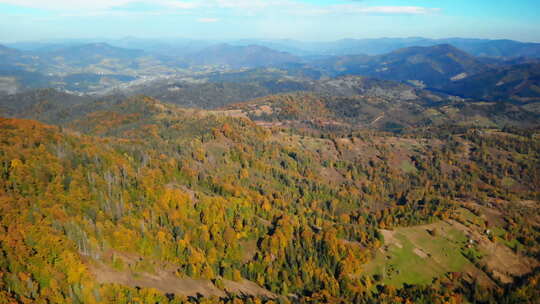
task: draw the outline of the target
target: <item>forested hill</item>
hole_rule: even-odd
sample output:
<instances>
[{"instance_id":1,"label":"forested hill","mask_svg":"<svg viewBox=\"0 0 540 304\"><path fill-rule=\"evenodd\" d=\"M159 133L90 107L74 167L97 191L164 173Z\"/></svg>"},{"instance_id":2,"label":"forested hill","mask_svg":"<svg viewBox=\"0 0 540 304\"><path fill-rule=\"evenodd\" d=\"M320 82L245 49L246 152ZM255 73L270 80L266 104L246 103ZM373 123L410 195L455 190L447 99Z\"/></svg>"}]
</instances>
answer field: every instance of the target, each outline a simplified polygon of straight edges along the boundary
<instances>
[{"instance_id":1,"label":"forested hill","mask_svg":"<svg viewBox=\"0 0 540 304\"><path fill-rule=\"evenodd\" d=\"M335 132L331 130L291 128L286 125L261 126L234 110L220 111L187 110L142 96L79 113L60 127L23 119L0 119L0 299L6 303L413 303L532 303L538 298L540 219L538 208L540 183L538 130L430 126L398 135L375 131Z\"/></svg>"}]
</instances>

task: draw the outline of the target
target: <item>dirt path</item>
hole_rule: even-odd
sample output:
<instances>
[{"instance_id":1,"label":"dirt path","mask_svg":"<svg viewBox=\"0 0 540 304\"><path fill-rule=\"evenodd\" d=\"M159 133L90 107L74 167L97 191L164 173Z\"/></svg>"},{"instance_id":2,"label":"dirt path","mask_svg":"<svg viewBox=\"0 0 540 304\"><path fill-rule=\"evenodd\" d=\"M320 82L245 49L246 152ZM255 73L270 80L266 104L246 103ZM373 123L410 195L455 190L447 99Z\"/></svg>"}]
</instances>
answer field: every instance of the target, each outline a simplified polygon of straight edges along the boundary
<instances>
[{"instance_id":1,"label":"dirt path","mask_svg":"<svg viewBox=\"0 0 540 304\"><path fill-rule=\"evenodd\" d=\"M101 283L114 283L124 285L131 287L150 288L155 288L165 293L169 293L188 296L195 296L198 294L205 296L215 296L222 297L226 295L224 291L220 290L216 287L208 280L204 280L185 278L179 278L172 273L161 271L155 274L143 273L139 273L135 274L128 271L117 271L100 262L96 262L91 265L90 271L95 275L97 281Z\"/></svg>"},{"instance_id":2,"label":"dirt path","mask_svg":"<svg viewBox=\"0 0 540 304\"><path fill-rule=\"evenodd\" d=\"M87 263L89 268L99 283L112 283L119 284L135 288L154 288L163 292L173 294L184 296L196 296L200 294L205 297L215 296L220 297L225 297L227 292L245 295L261 296L271 298L277 298L277 295L261 287L255 283L247 280L236 282L228 280L224 280L224 290L217 288L210 280L204 279L181 278L176 276L172 271L159 270L155 273L140 272L134 273L128 270L124 271L116 270L103 263L94 261Z\"/></svg>"},{"instance_id":3,"label":"dirt path","mask_svg":"<svg viewBox=\"0 0 540 304\"><path fill-rule=\"evenodd\" d=\"M226 279L224 283L225 287L225 290L231 293L237 294L246 295L260 296L274 299L278 297L275 294L261 287L255 283L247 280L245 280L238 282L230 281Z\"/></svg>"},{"instance_id":4,"label":"dirt path","mask_svg":"<svg viewBox=\"0 0 540 304\"><path fill-rule=\"evenodd\" d=\"M425 253L422 249L418 248L414 248L413 252L417 255L423 259L428 258L428 254Z\"/></svg>"},{"instance_id":5,"label":"dirt path","mask_svg":"<svg viewBox=\"0 0 540 304\"><path fill-rule=\"evenodd\" d=\"M377 122L383 118L384 118L384 113L371 122L371 125L375 124Z\"/></svg>"}]
</instances>

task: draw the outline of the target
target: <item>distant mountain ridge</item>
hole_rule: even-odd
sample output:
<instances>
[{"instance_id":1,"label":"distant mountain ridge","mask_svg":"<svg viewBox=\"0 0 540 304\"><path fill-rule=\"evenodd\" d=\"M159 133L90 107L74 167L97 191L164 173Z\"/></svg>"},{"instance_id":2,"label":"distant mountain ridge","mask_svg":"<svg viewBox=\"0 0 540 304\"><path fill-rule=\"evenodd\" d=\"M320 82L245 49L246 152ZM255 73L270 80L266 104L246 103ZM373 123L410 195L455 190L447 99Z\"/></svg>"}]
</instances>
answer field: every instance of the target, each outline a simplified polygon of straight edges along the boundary
<instances>
[{"instance_id":1,"label":"distant mountain ridge","mask_svg":"<svg viewBox=\"0 0 540 304\"><path fill-rule=\"evenodd\" d=\"M335 57L319 62L318 66L327 70L330 74L345 75L349 74L356 75L362 75L385 79L401 81L418 81L430 87L439 87L454 78L466 77L467 75L474 74L486 69L486 65L467 53L448 44L427 47L412 47L397 50L388 54L376 56L351 56Z\"/></svg>"},{"instance_id":2,"label":"distant mountain ridge","mask_svg":"<svg viewBox=\"0 0 540 304\"><path fill-rule=\"evenodd\" d=\"M449 38L434 39L421 37L395 38L384 38L344 39L333 41L302 41L290 39L248 39L221 41L186 39L146 39L129 37L119 39L57 40L34 42L22 42L5 44L6 46L22 50L36 50L51 46L58 48L91 43L104 42L116 47L132 49L140 49L152 53L169 54L173 51L182 55L197 52L213 45L224 44L239 46L259 45L279 51L287 52L297 56L321 55L330 56L338 56L359 54L380 55L404 48L415 46L431 46L443 44L450 44L474 56L501 57L519 57L523 56L540 58L540 43L532 42L523 42L507 39Z\"/></svg>"},{"instance_id":3,"label":"distant mountain ridge","mask_svg":"<svg viewBox=\"0 0 540 304\"><path fill-rule=\"evenodd\" d=\"M124 39L116 44L109 42L96 42L76 44L72 42L49 44L40 43L21 45L34 50L21 50L0 46L0 92L14 93L22 90L49 87L83 93L94 93L107 92L120 87L137 87L133 91L151 92L153 96L186 104L206 107L217 104L212 100L194 98L191 102L185 98L194 95L202 86L188 94L192 87L179 95L174 80L159 84L159 79L193 78L195 82L230 83L221 88L211 84L206 88L217 95L211 99L216 99L222 92L224 101L233 101L236 96L256 98L268 94L288 92L292 89L301 90L304 84L291 83L291 79L316 80L348 75L365 76L408 83L420 88L425 88L469 98L487 100L528 102L538 100L538 81L533 70L540 61L534 57L537 44L502 40L463 39L459 38L435 40L420 38L395 39L394 38L359 40L349 39L325 43L319 42L303 43L291 40L261 40L258 46L255 39L209 45L202 41L174 41L169 45L159 40ZM396 49L382 55L365 55L373 52L361 47L382 45L388 49L414 43L418 45ZM323 54L328 47L338 47L356 52L355 55L330 56ZM500 53L496 56L523 55L520 57L479 57L466 51L473 46L476 53L482 51L484 55ZM262 79L254 79L259 68L272 68L279 72L264 71ZM301 48L321 51L318 55L305 56L295 55L295 51L308 55L310 51L303 52ZM160 46L171 51L165 55L158 53ZM182 45L186 48L176 54L174 50ZM156 88L164 88L168 91L156 94ZM239 90L250 90L249 94L240 93ZM129 82L141 80L141 85ZM432 42L445 42L432 46ZM142 48L125 48L131 45ZM505 81L509 76L514 80ZM502 82L508 85L496 85Z\"/></svg>"},{"instance_id":4,"label":"distant mountain ridge","mask_svg":"<svg viewBox=\"0 0 540 304\"><path fill-rule=\"evenodd\" d=\"M448 93L457 95L486 100L505 101L513 101L525 103L532 102L540 102L540 63L529 63L527 64L520 64L507 67L497 67L491 68L485 72L476 74L466 78L455 81L447 85L445 89Z\"/></svg>"},{"instance_id":5,"label":"distant mountain ridge","mask_svg":"<svg viewBox=\"0 0 540 304\"><path fill-rule=\"evenodd\" d=\"M433 39L418 37L413 37L409 38L380 38L358 39L345 39L328 42L306 42L291 40L250 40L248 42L271 47L280 50L286 50L297 55L319 55L338 56L360 54L375 55L379 55L391 52L399 49L417 46L431 46L443 44L450 44L462 50L475 56L498 57L518 57L523 56L540 58L540 43L525 42L503 39L495 40L487 39L455 38ZM246 41L238 41L237 44L242 45Z\"/></svg>"},{"instance_id":6,"label":"distant mountain ridge","mask_svg":"<svg viewBox=\"0 0 540 304\"><path fill-rule=\"evenodd\" d=\"M84 44L45 52L46 55L53 56L58 56L62 57L66 60L73 61L77 61L96 60L113 57L113 58L131 60L137 57L143 56L145 52L141 50L130 49L114 47L106 43L93 43L91 44Z\"/></svg>"},{"instance_id":7,"label":"distant mountain ridge","mask_svg":"<svg viewBox=\"0 0 540 304\"><path fill-rule=\"evenodd\" d=\"M360 75L409 83L418 87L431 89L453 95L457 95L463 97L491 101L535 102L540 100L540 79L539 75L540 63L533 59L517 59L513 61L482 60L448 44L428 47L413 47L401 49L387 54L376 56L359 55L347 56L338 56L315 62L316 66L332 76L349 75Z\"/></svg>"},{"instance_id":8,"label":"distant mountain ridge","mask_svg":"<svg viewBox=\"0 0 540 304\"><path fill-rule=\"evenodd\" d=\"M198 52L185 56L186 61L192 64L199 65L228 65L239 68L242 67L256 67L277 65L292 62L296 62L300 61L300 58L285 52L278 51L262 46L255 45L241 46L235 46L227 44L218 44L204 49Z\"/></svg>"}]
</instances>

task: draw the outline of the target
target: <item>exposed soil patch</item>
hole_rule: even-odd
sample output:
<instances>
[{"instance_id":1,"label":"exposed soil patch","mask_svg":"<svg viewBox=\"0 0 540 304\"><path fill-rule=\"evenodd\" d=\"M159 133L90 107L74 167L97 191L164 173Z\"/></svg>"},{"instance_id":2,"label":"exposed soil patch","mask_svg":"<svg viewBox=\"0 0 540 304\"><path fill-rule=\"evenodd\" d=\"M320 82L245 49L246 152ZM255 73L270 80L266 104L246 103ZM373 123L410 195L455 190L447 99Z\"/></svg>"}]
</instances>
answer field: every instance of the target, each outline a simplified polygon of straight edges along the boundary
<instances>
[{"instance_id":1,"label":"exposed soil patch","mask_svg":"<svg viewBox=\"0 0 540 304\"><path fill-rule=\"evenodd\" d=\"M414 248L413 252L420 257L424 259L428 257L428 254L427 254L422 250L418 248Z\"/></svg>"},{"instance_id":2,"label":"exposed soil patch","mask_svg":"<svg viewBox=\"0 0 540 304\"><path fill-rule=\"evenodd\" d=\"M225 286L225 290L230 293L242 295L247 295L260 296L270 298L277 298L277 295L261 287L255 283L247 280L244 280L240 282L236 282L227 280L226 279L224 283Z\"/></svg>"},{"instance_id":3,"label":"exposed soil patch","mask_svg":"<svg viewBox=\"0 0 540 304\"><path fill-rule=\"evenodd\" d=\"M336 183L338 184L345 181L345 179L336 169L332 168L322 168L320 174L320 178L327 182L332 183Z\"/></svg>"},{"instance_id":4,"label":"exposed soil patch","mask_svg":"<svg viewBox=\"0 0 540 304\"><path fill-rule=\"evenodd\" d=\"M255 112L253 112L255 116L260 116L264 114L269 115L273 114L274 111L273 110L270 106L266 105L262 105L257 109L253 111Z\"/></svg>"},{"instance_id":5,"label":"exposed soil patch","mask_svg":"<svg viewBox=\"0 0 540 304\"><path fill-rule=\"evenodd\" d=\"M484 239L480 241L479 248L484 251L491 253L483 259L488 268L492 270L494 276L496 277L504 283L509 283L513 282L513 276L522 276L530 272L538 263L534 260L517 254L507 247L501 244L492 242Z\"/></svg>"},{"instance_id":6,"label":"exposed soil patch","mask_svg":"<svg viewBox=\"0 0 540 304\"><path fill-rule=\"evenodd\" d=\"M384 238L385 242L385 244L390 245L390 244L394 245L399 248L403 248L402 244L394 237L395 232L388 230L381 229L380 231Z\"/></svg>"},{"instance_id":7,"label":"exposed soil patch","mask_svg":"<svg viewBox=\"0 0 540 304\"><path fill-rule=\"evenodd\" d=\"M485 254L481 261L481 262L485 264L495 277L504 283L512 283L514 276L522 276L530 272L534 267L538 266L538 262L534 259L517 254L505 245L490 241L486 234L480 232L455 221L448 221L451 225L467 234L467 236L477 244L479 250Z\"/></svg>"},{"instance_id":8,"label":"exposed soil patch","mask_svg":"<svg viewBox=\"0 0 540 304\"><path fill-rule=\"evenodd\" d=\"M133 273L129 271L117 271L100 262L94 262L89 267L99 283L114 283L128 286L134 288L138 287L145 288L154 288L166 293L188 296L195 296L200 294L206 297L213 296L223 297L226 295L224 291L220 290L216 287L208 280L185 278L180 278L176 276L171 272L159 271L155 274L145 273Z\"/></svg>"},{"instance_id":9,"label":"exposed soil patch","mask_svg":"<svg viewBox=\"0 0 540 304\"><path fill-rule=\"evenodd\" d=\"M252 260L255 256L257 252L257 240L250 240L246 241L242 241L241 244L243 251L242 263L246 263Z\"/></svg>"},{"instance_id":10,"label":"exposed soil patch","mask_svg":"<svg viewBox=\"0 0 540 304\"><path fill-rule=\"evenodd\" d=\"M524 201L520 201L519 203L527 207L534 208L538 207L539 205L537 201L531 200L522 200Z\"/></svg>"},{"instance_id":11,"label":"exposed soil patch","mask_svg":"<svg viewBox=\"0 0 540 304\"><path fill-rule=\"evenodd\" d=\"M244 111L240 110L228 110L224 111L210 111L210 113L219 114L232 117L241 118L248 118L247 114Z\"/></svg>"},{"instance_id":12,"label":"exposed soil patch","mask_svg":"<svg viewBox=\"0 0 540 304\"><path fill-rule=\"evenodd\" d=\"M270 298L277 298L277 295L251 281L243 280L238 282L227 280L223 280L224 286L224 290L219 289L209 279L195 279L187 277L180 277L175 274L173 265L161 265L159 269L151 273L142 271L135 272L129 269L124 268L116 269L100 261L86 261L90 271L95 277L98 282L104 284L110 283L119 284L135 288L153 288L165 293L173 294L181 296L194 296L201 295L205 297L225 297L227 292L242 295L247 295L260 296ZM104 255L109 256L113 255L128 265L132 265L142 259L134 255L117 252L109 252Z\"/></svg>"}]
</instances>

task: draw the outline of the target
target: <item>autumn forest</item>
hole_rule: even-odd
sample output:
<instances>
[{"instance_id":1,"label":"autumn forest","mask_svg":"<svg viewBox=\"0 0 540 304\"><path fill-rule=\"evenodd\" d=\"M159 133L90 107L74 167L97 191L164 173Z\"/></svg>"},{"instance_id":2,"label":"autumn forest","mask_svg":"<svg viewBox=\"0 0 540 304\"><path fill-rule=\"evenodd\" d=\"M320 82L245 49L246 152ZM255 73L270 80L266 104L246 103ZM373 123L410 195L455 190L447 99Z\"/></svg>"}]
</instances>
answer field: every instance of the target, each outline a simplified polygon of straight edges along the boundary
<instances>
[{"instance_id":1,"label":"autumn forest","mask_svg":"<svg viewBox=\"0 0 540 304\"><path fill-rule=\"evenodd\" d=\"M534 303L540 296L540 215L537 208L540 197L540 139L537 128L499 128L452 124L423 126L392 132L311 121L276 118L284 123L261 122L240 113L246 105L213 111L186 109L141 96L105 103L97 103L92 110L72 115L57 125L16 118L0 118L0 303L405 303ZM321 109L313 117L322 117Z\"/></svg>"}]
</instances>

